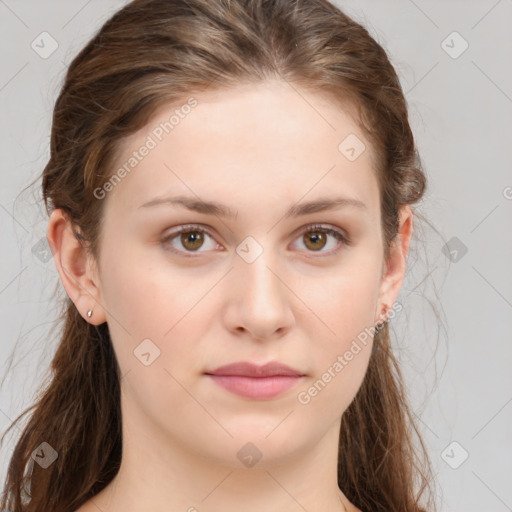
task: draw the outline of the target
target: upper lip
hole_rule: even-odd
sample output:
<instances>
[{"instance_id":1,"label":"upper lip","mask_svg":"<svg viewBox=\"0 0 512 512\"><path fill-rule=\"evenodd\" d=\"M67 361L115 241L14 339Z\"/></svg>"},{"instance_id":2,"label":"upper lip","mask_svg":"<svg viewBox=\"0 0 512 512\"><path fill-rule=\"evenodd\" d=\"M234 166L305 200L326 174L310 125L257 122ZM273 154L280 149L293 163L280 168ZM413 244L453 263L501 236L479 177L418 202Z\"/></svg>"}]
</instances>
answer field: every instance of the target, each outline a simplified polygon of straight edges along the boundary
<instances>
[{"instance_id":1,"label":"upper lip","mask_svg":"<svg viewBox=\"0 0 512 512\"><path fill-rule=\"evenodd\" d=\"M236 376L258 377L281 376L303 376L303 373L287 365L277 362L270 362L263 365L259 365L249 362L245 362L237 362L219 367L214 370L205 372L207 374L213 375Z\"/></svg>"}]
</instances>

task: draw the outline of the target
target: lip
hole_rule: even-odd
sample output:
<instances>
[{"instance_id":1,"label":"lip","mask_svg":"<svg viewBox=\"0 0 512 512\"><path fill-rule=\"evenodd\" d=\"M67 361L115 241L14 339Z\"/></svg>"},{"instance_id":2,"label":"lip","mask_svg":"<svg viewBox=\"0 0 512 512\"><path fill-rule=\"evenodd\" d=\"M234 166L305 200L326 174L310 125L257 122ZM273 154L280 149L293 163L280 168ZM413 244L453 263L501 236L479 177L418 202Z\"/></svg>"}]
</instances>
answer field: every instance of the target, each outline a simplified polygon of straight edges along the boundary
<instances>
[{"instance_id":1,"label":"lip","mask_svg":"<svg viewBox=\"0 0 512 512\"><path fill-rule=\"evenodd\" d=\"M264 365L258 365L248 362L238 362L223 366L211 371L205 372L206 375L221 387L234 394L247 398L259 400L271 398L278 396L288 390L300 381L305 376L302 372L281 363L275 362L271 362Z\"/></svg>"}]
</instances>

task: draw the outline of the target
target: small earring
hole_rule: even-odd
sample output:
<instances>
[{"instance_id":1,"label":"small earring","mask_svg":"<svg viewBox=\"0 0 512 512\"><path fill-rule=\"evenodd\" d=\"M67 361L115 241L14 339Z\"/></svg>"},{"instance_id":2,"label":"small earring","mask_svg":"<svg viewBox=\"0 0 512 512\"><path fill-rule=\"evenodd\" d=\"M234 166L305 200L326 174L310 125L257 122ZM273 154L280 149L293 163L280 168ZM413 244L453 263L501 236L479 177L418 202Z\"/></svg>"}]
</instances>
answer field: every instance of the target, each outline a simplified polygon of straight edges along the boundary
<instances>
[{"instance_id":1,"label":"small earring","mask_svg":"<svg viewBox=\"0 0 512 512\"><path fill-rule=\"evenodd\" d=\"M89 319L92 315L92 310L88 310L87 312L87 316Z\"/></svg>"},{"instance_id":2,"label":"small earring","mask_svg":"<svg viewBox=\"0 0 512 512\"><path fill-rule=\"evenodd\" d=\"M381 329L388 321L388 318L381 322L378 322L375 326L377 330ZM383 304L382 309L381 317L385 317L387 316L386 314L388 310L388 306L385 304Z\"/></svg>"}]
</instances>

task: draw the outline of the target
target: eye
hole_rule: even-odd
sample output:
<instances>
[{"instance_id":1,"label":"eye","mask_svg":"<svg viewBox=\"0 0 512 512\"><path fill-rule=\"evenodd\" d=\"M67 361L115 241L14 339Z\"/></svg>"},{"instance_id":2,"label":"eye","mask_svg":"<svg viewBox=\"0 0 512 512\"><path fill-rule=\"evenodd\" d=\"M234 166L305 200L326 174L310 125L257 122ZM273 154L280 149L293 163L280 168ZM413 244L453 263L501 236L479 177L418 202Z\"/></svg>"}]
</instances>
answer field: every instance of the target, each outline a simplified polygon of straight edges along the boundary
<instances>
[{"instance_id":1,"label":"eye","mask_svg":"<svg viewBox=\"0 0 512 512\"><path fill-rule=\"evenodd\" d=\"M320 225L312 225L305 230L299 239L305 241L304 246L312 252L321 252L323 257L327 252L327 256L337 253L340 249L342 245L350 245L350 241L348 237L341 232L340 230L329 227L325 227ZM328 239L329 235L335 239L334 244L334 249L325 251L321 251L328 245Z\"/></svg>"},{"instance_id":2,"label":"eye","mask_svg":"<svg viewBox=\"0 0 512 512\"><path fill-rule=\"evenodd\" d=\"M194 253L206 251L199 251L204 245L206 239L205 235L212 240L210 249L215 248L217 246L208 230L198 225L183 225L162 239L162 244L172 252L189 257ZM351 245L350 239L339 230L330 227L326 227L319 225L312 225L302 232L300 240L304 240L307 252L315 252L333 254L339 251L341 245ZM327 251L321 250L328 245L328 240L329 236L335 239L334 245L334 249ZM176 239L182 248L177 248L171 243Z\"/></svg>"},{"instance_id":3,"label":"eye","mask_svg":"<svg viewBox=\"0 0 512 512\"><path fill-rule=\"evenodd\" d=\"M214 240L207 230L197 225L185 225L180 227L164 238L162 242L165 246L170 245L173 240L177 239L183 249L176 249L172 246L168 249L175 253L182 254L188 252L205 252L197 250L204 244L205 236L206 235Z\"/></svg>"}]
</instances>

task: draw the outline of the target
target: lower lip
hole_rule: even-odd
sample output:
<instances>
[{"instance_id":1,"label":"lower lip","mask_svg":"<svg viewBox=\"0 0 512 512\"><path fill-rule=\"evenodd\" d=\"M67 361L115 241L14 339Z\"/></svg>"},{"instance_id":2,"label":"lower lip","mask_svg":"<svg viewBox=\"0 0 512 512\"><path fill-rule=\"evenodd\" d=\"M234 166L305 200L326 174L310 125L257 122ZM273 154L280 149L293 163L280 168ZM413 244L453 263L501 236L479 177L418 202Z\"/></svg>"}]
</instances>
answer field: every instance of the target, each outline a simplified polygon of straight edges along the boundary
<instances>
[{"instance_id":1,"label":"lower lip","mask_svg":"<svg viewBox=\"0 0 512 512\"><path fill-rule=\"evenodd\" d=\"M275 397L283 393L288 390L301 380L302 376L282 376L260 377L231 376L223 375L214 375L208 374L208 376L218 385L231 392L240 396L252 399L266 399Z\"/></svg>"}]
</instances>

